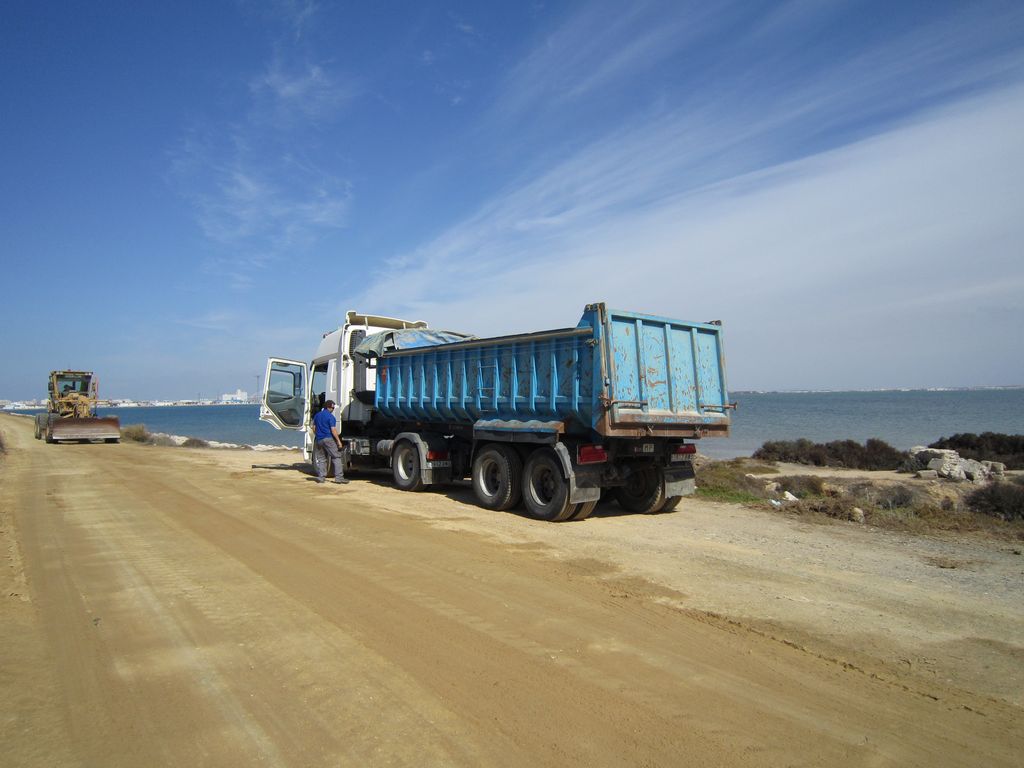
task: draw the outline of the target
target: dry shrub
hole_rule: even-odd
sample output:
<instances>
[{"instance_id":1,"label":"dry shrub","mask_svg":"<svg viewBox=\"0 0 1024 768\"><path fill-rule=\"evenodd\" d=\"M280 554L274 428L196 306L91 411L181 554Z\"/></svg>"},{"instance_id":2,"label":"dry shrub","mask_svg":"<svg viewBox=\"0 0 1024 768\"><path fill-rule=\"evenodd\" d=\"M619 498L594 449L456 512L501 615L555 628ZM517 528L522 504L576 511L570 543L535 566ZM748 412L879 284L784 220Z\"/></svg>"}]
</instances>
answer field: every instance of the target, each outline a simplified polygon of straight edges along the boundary
<instances>
[{"instance_id":1,"label":"dry shrub","mask_svg":"<svg viewBox=\"0 0 1024 768\"><path fill-rule=\"evenodd\" d=\"M1008 469L1024 469L1024 435L1014 435L986 432L979 435L971 433L955 434L948 438L944 437L930 445L931 448L950 449L956 450L961 457L983 461L988 460L1004 463Z\"/></svg>"},{"instance_id":2,"label":"dry shrub","mask_svg":"<svg viewBox=\"0 0 1024 768\"><path fill-rule=\"evenodd\" d=\"M801 514L822 515L833 519L852 520L854 515L853 509L858 506L851 498L843 496L827 497L804 498L791 504L787 504L783 509Z\"/></svg>"},{"instance_id":3,"label":"dry shrub","mask_svg":"<svg viewBox=\"0 0 1024 768\"><path fill-rule=\"evenodd\" d=\"M120 430L122 439L137 442L145 443L151 441L151 435L146 429L144 424L125 425Z\"/></svg>"},{"instance_id":4,"label":"dry shrub","mask_svg":"<svg viewBox=\"0 0 1024 768\"><path fill-rule=\"evenodd\" d=\"M921 504L932 503L931 497L924 491L919 491L902 484L876 484L870 481L864 481L852 485L849 490L850 495L863 504L890 510L901 508L908 508Z\"/></svg>"},{"instance_id":5,"label":"dry shrub","mask_svg":"<svg viewBox=\"0 0 1024 768\"><path fill-rule=\"evenodd\" d=\"M790 476L777 478L781 490L786 491L800 498L826 496L826 486L825 482L822 478L814 476Z\"/></svg>"},{"instance_id":6,"label":"dry shrub","mask_svg":"<svg viewBox=\"0 0 1024 768\"><path fill-rule=\"evenodd\" d=\"M182 443L182 447L191 448L209 448L209 443L201 438L189 437Z\"/></svg>"},{"instance_id":7,"label":"dry shrub","mask_svg":"<svg viewBox=\"0 0 1024 768\"><path fill-rule=\"evenodd\" d=\"M968 505L974 511L1006 521L1017 521L1024 520L1024 484L1020 477L1010 482L992 482L972 492L967 498Z\"/></svg>"},{"instance_id":8,"label":"dry shrub","mask_svg":"<svg viewBox=\"0 0 1024 768\"><path fill-rule=\"evenodd\" d=\"M878 438L870 438L862 445L852 440L834 441L822 444L802 438L794 441L767 441L753 455L755 459L796 463L818 466L830 466L872 470L894 470L903 465L907 459L907 454L898 450Z\"/></svg>"}]
</instances>

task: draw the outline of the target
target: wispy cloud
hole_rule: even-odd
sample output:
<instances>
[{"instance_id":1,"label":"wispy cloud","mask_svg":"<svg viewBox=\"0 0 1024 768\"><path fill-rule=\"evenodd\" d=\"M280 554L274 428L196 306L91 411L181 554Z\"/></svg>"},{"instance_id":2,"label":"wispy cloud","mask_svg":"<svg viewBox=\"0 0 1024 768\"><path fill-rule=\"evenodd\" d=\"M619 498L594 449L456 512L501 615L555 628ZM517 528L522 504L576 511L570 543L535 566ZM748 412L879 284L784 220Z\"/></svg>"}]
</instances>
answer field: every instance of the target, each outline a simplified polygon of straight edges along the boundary
<instances>
[{"instance_id":1,"label":"wispy cloud","mask_svg":"<svg viewBox=\"0 0 1024 768\"><path fill-rule=\"evenodd\" d=\"M238 314L229 310L216 310L206 312L200 315L179 317L175 320L178 324L192 328L223 333L236 331L238 326Z\"/></svg>"},{"instance_id":2,"label":"wispy cloud","mask_svg":"<svg viewBox=\"0 0 1024 768\"><path fill-rule=\"evenodd\" d=\"M543 108L561 107L608 84L627 80L639 69L651 67L675 54L715 20L710 6L691 5L674 13L659 14L657 6L649 4L590 3L584 5L541 39L507 75L495 103L497 120Z\"/></svg>"},{"instance_id":3,"label":"wispy cloud","mask_svg":"<svg viewBox=\"0 0 1024 768\"><path fill-rule=\"evenodd\" d=\"M263 70L247 80L248 107L232 122L209 120L195 123L170 154L171 180L194 210L197 225L212 248L202 267L204 273L220 277L233 290L247 290L263 277L269 265L314 246L322 237L347 226L353 195L352 183L327 169L331 165L321 161L321 136L338 123L360 90L355 78L343 76L324 62L313 63L297 51L279 45ZM296 22L316 10L311 4L287 4L287 18Z\"/></svg>"},{"instance_id":4,"label":"wispy cloud","mask_svg":"<svg viewBox=\"0 0 1024 768\"><path fill-rule=\"evenodd\" d=\"M320 4L314 0L253 0L241 0L240 4L252 13L277 22L284 25L295 40L301 38L305 30L320 10Z\"/></svg>"},{"instance_id":5,"label":"wispy cloud","mask_svg":"<svg viewBox=\"0 0 1024 768\"><path fill-rule=\"evenodd\" d=\"M266 108L277 120L289 125L299 121L315 124L333 117L353 100L358 93L359 88L354 78L343 78L328 71L323 65L306 63L290 68L277 56L264 72L250 81L250 90L254 98L255 109Z\"/></svg>"},{"instance_id":6,"label":"wispy cloud","mask_svg":"<svg viewBox=\"0 0 1024 768\"><path fill-rule=\"evenodd\" d=\"M766 10L742 3L652 2L625 5L599 2L585 4L534 41L495 92L492 109L482 129L488 133L508 132L510 123L519 127L520 141L551 142L545 126L589 140L607 124L606 102L634 105L624 94L637 93L636 104L648 103L646 118L668 111L693 113L692 122L713 118L729 132L775 120L790 148L811 136L837 136L896 117L968 89L1013 81L1022 75L1020 35L1024 28L1024 9L996 14L946 8L878 26L878 34L845 36L844 29L854 11L848 7L795 0ZM622 113L627 120L636 114L630 107Z\"/></svg>"},{"instance_id":7,"label":"wispy cloud","mask_svg":"<svg viewBox=\"0 0 1024 768\"><path fill-rule=\"evenodd\" d=\"M312 168L290 156L257 159L233 140L234 152L219 160L206 142L193 140L184 143L176 153L174 162L175 174L195 209L199 226L206 237L215 244L229 248L254 248L270 254L308 245L324 231L345 227L352 196L351 184ZM244 260L252 259L252 250L247 250Z\"/></svg>"},{"instance_id":8,"label":"wispy cloud","mask_svg":"<svg viewBox=\"0 0 1024 768\"><path fill-rule=\"evenodd\" d=\"M477 39L481 38L481 33L476 27L464 18L454 13L449 13L449 17L456 31L467 38Z\"/></svg>"},{"instance_id":9,"label":"wispy cloud","mask_svg":"<svg viewBox=\"0 0 1024 768\"><path fill-rule=\"evenodd\" d=\"M927 383L931 357L943 353L944 344L972 349L974 332L961 321L992 303L1024 322L1024 301L1006 292L1005 285L1021 281L1017 246L1024 238L1024 223L1014 211L1024 168L1024 148L1013 130L1024 121L1024 89L1014 87L952 104L876 138L792 162L716 178L709 167L695 174L697 149L685 153L685 141L672 136L671 121L590 145L556 168L506 191L473 216L421 249L395 261L377 284L356 299L359 306L376 306L476 332L503 332L571 322L565 310L604 298L616 305L702 320L722 317L728 323L734 378L762 387L797 380L820 386L877 381L875 366L884 365L908 384ZM862 334L882 339L914 324L935 323L937 333L908 350L883 345L863 350ZM1011 381L1023 378L1024 343L1003 338L1008 362L974 373ZM823 372L814 361L839 343L859 351ZM780 370L776 343L785 337L787 350L802 350Z\"/></svg>"}]
</instances>

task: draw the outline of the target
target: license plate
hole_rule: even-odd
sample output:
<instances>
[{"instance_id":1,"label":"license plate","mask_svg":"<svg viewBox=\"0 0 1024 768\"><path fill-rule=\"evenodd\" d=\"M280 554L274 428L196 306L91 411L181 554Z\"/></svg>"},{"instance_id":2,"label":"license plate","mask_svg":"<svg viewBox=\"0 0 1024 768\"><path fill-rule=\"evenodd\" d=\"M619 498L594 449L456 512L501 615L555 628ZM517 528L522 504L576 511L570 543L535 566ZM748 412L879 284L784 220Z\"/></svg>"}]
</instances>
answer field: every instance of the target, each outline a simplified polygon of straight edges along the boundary
<instances>
[{"instance_id":1,"label":"license plate","mask_svg":"<svg viewBox=\"0 0 1024 768\"><path fill-rule=\"evenodd\" d=\"M654 444L643 444L641 447L641 452L645 454L652 454L655 452L655 448Z\"/></svg>"},{"instance_id":2,"label":"license plate","mask_svg":"<svg viewBox=\"0 0 1024 768\"><path fill-rule=\"evenodd\" d=\"M692 457L688 455L673 454L670 458L670 462L686 462L690 461Z\"/></svg>"},{"instance_id":3,"label":"license plate","mask_svg":"<svg viewBox=\"0 0 1024 768\"><path fill-rule=\"evenodd\" d=\"M436 468L446 468L451 467L451 460L443 460L441 461L435 461L427 462L426 466L431 469Z\"/></svg>"}]
</instances>

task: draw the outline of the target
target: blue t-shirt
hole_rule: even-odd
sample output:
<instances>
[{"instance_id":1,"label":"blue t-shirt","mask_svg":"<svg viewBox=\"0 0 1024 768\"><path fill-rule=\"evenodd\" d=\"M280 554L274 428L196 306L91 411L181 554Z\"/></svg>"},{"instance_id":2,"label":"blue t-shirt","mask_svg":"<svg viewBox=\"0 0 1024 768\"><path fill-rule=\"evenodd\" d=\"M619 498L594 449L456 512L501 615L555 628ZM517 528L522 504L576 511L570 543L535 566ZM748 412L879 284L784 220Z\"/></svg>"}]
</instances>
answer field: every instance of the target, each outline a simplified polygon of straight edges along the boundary
<instances>
[{"instance_id":1,"label":"blue t-shirt","mask_svg":"<svg viewBox=\"0 0 1024 768\"><path fill-rule=\"evenodd\" d=\"M313 420L315 427L315 439L318 440L328 438L333 438L331 430L337 423L335 416L325 408L319 411L314 417Z\"/></svg>"}]
</instances>

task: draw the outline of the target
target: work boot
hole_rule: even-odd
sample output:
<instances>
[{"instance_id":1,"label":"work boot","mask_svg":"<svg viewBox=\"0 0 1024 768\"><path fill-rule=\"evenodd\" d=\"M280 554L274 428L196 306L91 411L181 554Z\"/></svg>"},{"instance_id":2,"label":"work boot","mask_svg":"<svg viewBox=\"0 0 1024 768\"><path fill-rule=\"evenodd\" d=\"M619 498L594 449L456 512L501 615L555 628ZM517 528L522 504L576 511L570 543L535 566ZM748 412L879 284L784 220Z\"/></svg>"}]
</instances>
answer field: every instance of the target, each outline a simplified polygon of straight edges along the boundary
<instances>
[{"instance_id":1,"label":"work boot","mask_svg":"<svg viewBox=\"0 0 1024 768\"><path fill-rule=\"evenodd\" d=\"M335 480L336 485L337 484L348 484L350 481L346 478L342 477Z\"/></svg>"}]
</instances>

